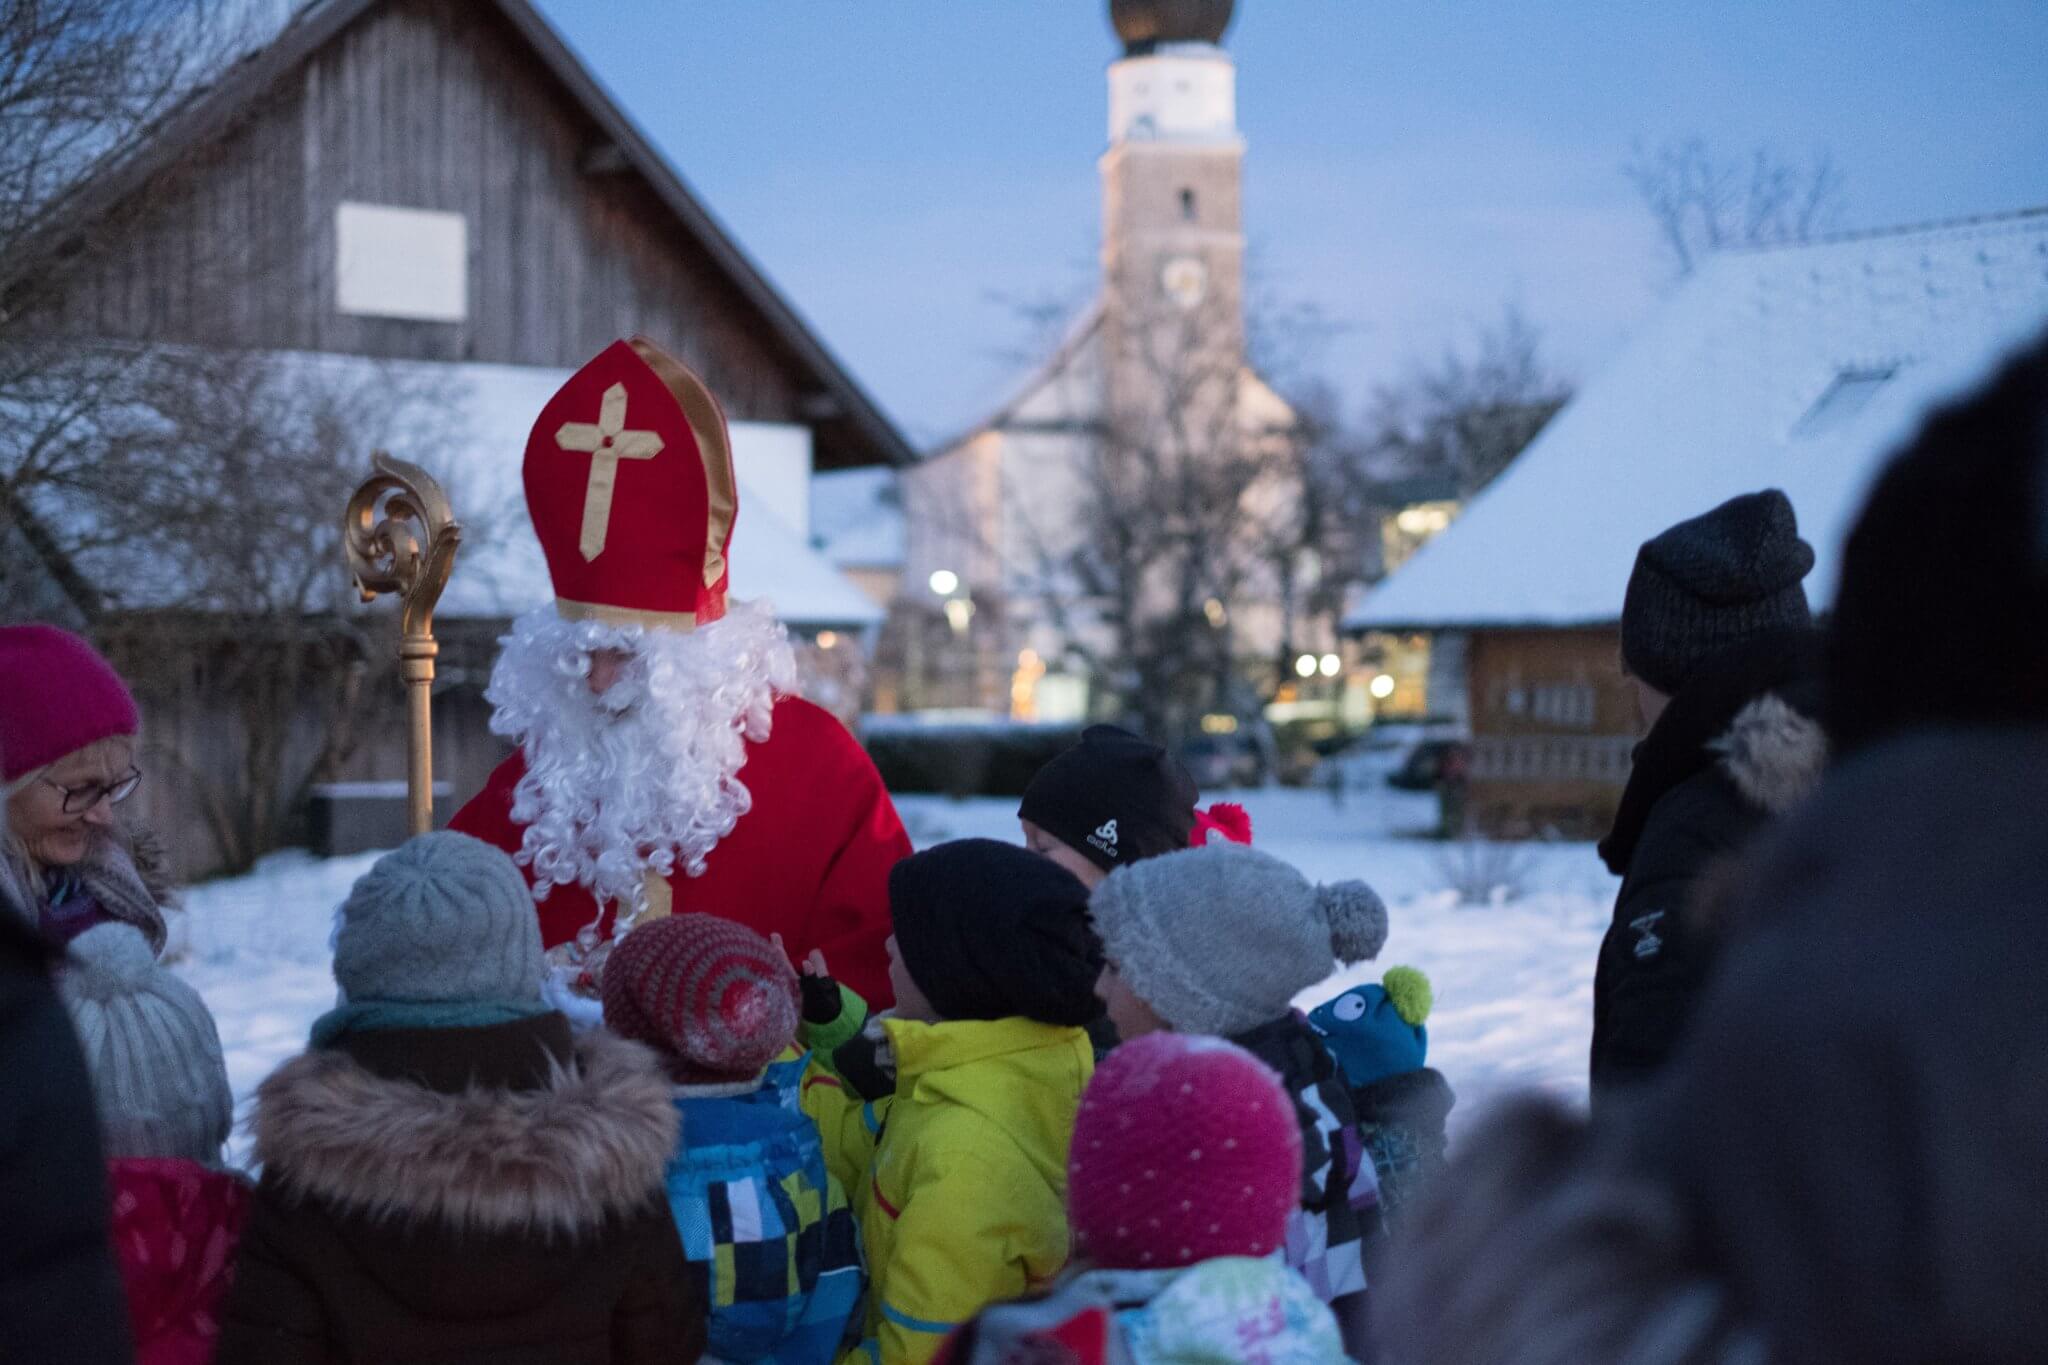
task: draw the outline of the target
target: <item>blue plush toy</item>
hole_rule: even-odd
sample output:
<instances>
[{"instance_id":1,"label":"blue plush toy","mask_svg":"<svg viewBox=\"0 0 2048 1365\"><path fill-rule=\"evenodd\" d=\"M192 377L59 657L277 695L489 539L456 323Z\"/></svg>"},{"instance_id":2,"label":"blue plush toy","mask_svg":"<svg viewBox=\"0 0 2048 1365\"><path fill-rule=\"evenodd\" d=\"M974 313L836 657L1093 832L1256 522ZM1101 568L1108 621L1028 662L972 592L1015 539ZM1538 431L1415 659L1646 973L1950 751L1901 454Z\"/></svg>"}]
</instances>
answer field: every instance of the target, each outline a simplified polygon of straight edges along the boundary
<instances>
[{"instance_id":1,"label":"blue plush toy","mask_svg":"<svg viewBox=\"0 0 2048 1365\"><path fill-rule=\"evenodd\" d=\"M1381 983L1355 987L1309 1012L1308 1018L1354 1089L1363 1089L1386 1077L1418 1070L1425 1065L1427 1042L1425 1023L1433 1001L1430 980L1415 967L1395 966L1386 971Z\"/></svg>"}]
</instances>

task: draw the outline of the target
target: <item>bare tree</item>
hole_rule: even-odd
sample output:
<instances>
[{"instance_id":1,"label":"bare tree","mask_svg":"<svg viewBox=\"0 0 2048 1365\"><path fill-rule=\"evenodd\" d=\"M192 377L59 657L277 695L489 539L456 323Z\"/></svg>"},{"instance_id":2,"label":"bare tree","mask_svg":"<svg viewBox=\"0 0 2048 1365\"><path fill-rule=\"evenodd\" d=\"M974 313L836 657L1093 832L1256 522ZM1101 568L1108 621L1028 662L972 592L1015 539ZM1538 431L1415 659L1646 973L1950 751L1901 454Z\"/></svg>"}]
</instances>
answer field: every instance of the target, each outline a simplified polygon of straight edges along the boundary
<instances>
[{"instance_id":1,"label":"bare tree","mask_svg":"<svg viewBox=\"0 0 2048 1365\"><path fill-rule=\"evenodd\" d=\"M1069 493L1032 526L1041 610L1112 708L1163 739L1184 736L1207 709L1251 710L1258 699L1251 685L1265 659L1259 635L1273 636L1274 565L1268 540L1291 493L1282 484L1292 415L1246 368L1237 299L1219 291L1192 303L1164 300L1147 277L1128 287L1112 276L1099 326L1104 379L1100 420L1082 435Z\"/></svg>"},{"instance_id":2,"label":"bare tree","mask_svg":"<svg viewBox=\"0 0 2048 1365\"><path fill-rule=\"evenodd\" d=\"M155 132L239 51L253 31L254 7L236 9L217 0L8 0L0 9L0 346L51 330L45 310L64 298L71 281L93 270L133 215L148 211L147 184L123 206L93 203L93 191L119 170L144 162ZM179 168L167 165L152 179L175 175Z\"/></svg>"},{"instance_id":3,"label":"bare tree","mask_svg":"<svg viewBox=\"0 0 2048 1365\"><path fill-rule=\"evenodd\" d=\"M374 686L389 657L389 620L352 611L339 565L339 512L375 444L411 451L435 442L452 405L430 370L93 335L91 313L73 304L129 252L161 206L184 193L206 150L167 155L158 139L250 36L261 8L192 0L10 0L0 8L0 422L0 581L9 614L59 615L99 638L144 696L199 698L197 706L165 708L181 722L145 737L146 759L211 832L219 865L240 870L283 840L310 784L336 773L391 690ZM288 268L304 244L276 234L263 240L180 238L180 260L195 298L209 295L208 280L246 282ZM465 508L465 523L480 537L484 510Z\"/></svg>"},{"instance_id":4,"label":"bare tree","mask_svg":"<svg viewBox=\"0 0 2048 1365\"><path fill-rule=\"evenodd\" d=\"M376 445L429 450L451 435L457 419L445 382L428 369L343 358L158 347L133 381L117 421L98 413L86 469L66 476L61 515L44 519L69 529L65 555L103 589L98 631L144 691L190 688L230 724L198 743L179 735L150 738L149 758L170 773L201 811L223 867L237 871L284 842L312 784L334 777L358 744L368 718L391 704L392 620L353 609L340 568L340 511ZM490 537L489 510L465 498L465 529L480 540Z\"/></svg>"},{"instance_id":5,"label":"bare tree","mask_svg":"<svg viewBox=\"0 0 2048 1365\"><path fill-rule=\"evenodd\" d=\"M9 0L0 10L0 185L0 255L17 262L19 249L46 231L87 232L91 223L63 221L70 195L109 166L135 153L148 130L233 50L239 33L219 21L218 7L203 0Z\"/></svg>"},{"instance_id":6,"label":"bare tree","mask_svg":"<svg viewBox=\"0 0 2048 1365\"><path fill-rule=\"evenodd\" d=\"M1727 247L1772 245L1806 240L1835 226L1843 207L1842 177L1828 153L1821 151L1802 167L1763 146L1744 157L1717 157L1702 138L1695 136L1664 143L1652 151L1638 144L1621 168L1651 214L1678 276L1690 275L1707 253Z\"/></svg>"},{"instance_id":7,"label":"bare tree","mask_svg":"<svg viewBox=\"0 0 2048 1365\"><path fill-rule=\"evenodd\" d=\"M1374 577L1379 563L1380 517L1370 444L1343 419L1339 397L1328 383L1307 379L1287 396L1295 419L1274 449L1271 477L1287 496L1270 500L1255 530L1280 610L1280 633L1271 654L1272 677L1285 681L1301 648L1330 639L1352 589Z\"/></svg>"},{"instance_id":8,"label":"bare tree","mask_svg":"<svg viewBox=\"0 0 2048 1365\"><path fill-rule=\"evenodd\" d=\"M1508 467L1571 395L1569 385L1551 370L1541 355L1541 334L1515 307L1508 307L1497 322L1481 329L1470 349L1450 348L1432 363L1413 366L1401 382L1377 389L1369 405L1366 421L1367 462L1383 480L1435 476L1448 480L1460 498L1472 497Z\"/></svg>"},{"instance_id":9,"label":"bare tree","mask_svg":"<svg viewBox=\"0 0 2048 1365\"><path fill-rule=\"evenodd\" d=\"M239 46L240 32L211 0L10 0L0 7L0 416L0 580L9 600L90 628L102 606L100 590L68 557L81 530L36 513L38 500L70 498L90 477L103 433L145 406L150 345L78 345L88 323L64 305L74 286L98 272L117 250L125 229L151 203L153 187L181 169L168 165L121 204L95 203L95 190L128 167L141 164L159 128Z\"/></svg>"}]
</instances>

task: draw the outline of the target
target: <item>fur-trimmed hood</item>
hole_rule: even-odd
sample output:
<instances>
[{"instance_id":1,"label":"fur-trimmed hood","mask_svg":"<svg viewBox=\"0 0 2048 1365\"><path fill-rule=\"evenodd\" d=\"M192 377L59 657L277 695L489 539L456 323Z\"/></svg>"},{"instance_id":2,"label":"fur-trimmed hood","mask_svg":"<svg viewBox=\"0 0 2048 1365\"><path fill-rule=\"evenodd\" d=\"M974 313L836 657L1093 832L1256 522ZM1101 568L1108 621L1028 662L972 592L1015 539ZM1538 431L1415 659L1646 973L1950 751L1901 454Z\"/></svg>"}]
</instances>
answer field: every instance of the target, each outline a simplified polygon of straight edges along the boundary
<instances>
[{"instance_id":1,"label":"fur-trimmed hood","mask_svg":"<svg viewBox=\"0 0 2048 1365\"><path fill-rule=\"evenodd\" d=\"M286 1062L259 1088L252 1124L256 1159L287 1196L323 1202L369 1219L433 1223L455 1231L575 1236L643 1206L659 1188L679 1130L671 1085L654 1054L637 1044L596 1032L578 1039L570 1064L548 1060L545 1083L530 1089L472 1087L451 1093L373 1071L341 1049L315 1049Z\"/></svg>"},{"instance_id":2,"label":"fur-trimmed hood","mask_svg":"<svg viewBox=\"0 0 2048 1365\"><path fill-rule=\"evenodd\" d=\"M1727 730L1708 745L1742 797L1764 812L1775 815L1784 813L1813 792L1829 757L1829 743L1820 723L1773 691L1751 701L1738 712Z\"/></svg>"},{"instance_id":3,"label":"fur-trimmed hood","mask_svg":"<svg viewBox=\"0 0 2048 1365\"><path fill-rule=\"evenodd\" d=\"M1715 771L1728 789L1714 799L1775 818L1797 804L1815 787L1827 757L1827 741L1819 720L1819 637L1815 631L1767 633L1715 659L1685 690L1673 697L1634 754L1631 773L1611 830L1600 846L1601 857L1616 875L1626 875L1653 810L1668 795L1704 772Z\"/></svg>"}]
</instances>

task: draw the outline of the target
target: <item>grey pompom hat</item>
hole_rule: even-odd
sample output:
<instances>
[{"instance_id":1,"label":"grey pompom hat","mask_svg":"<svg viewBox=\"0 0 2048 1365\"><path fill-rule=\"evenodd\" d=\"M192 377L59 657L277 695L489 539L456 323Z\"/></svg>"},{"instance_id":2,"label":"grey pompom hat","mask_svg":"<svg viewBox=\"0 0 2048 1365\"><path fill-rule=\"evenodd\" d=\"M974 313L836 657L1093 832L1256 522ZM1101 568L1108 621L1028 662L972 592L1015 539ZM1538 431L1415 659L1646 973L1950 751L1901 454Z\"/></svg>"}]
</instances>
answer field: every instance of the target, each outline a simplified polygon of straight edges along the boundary
<instances>
[{"instance_id":1,"label":"grey pompom hat","mask_svg":"<svg viewBox=\"0 0 2048 1365\"><path fill-rule=\"evenodd\" d=\"M108 923L89 929L72 942L57 982L87 1061L109 1157L181 1158L217 1166L232 1122L232 1098L216 1024L196 989L160 963L141 932L128 924Z\"/></svg>"},{"instance_id":2,"label":"grey pompom hat","mask_svg":"<svg viewBox=\"0 0 2048 1365\"><path fill-rule=\"evenodd\" d=\"M1361 880L1319 886L1282 861L1250 846L1215 844L1164 855L1119 868L1091 896L1090 915L1108 959L1131 990L1177 1031L1234 1037L1287 1014L1295 995L1330 976L1337 961L1349 963L1376 957L1387 935L1387 912L1379 896Z\"/></svg>"},{"instance_id":3,"label":"grey pompom hat","mask_svg":"<svg viewBox=\"0 0 2048 1365\"><path fill-rule=\"evenodd\" d=\"M347 1000L419 1003L538 1003L545 969L537 913L523 876L508 854L463 833L441 831L415 837L380 859L355 884L339 912L334 944L334 976Z\"/></svg>"}]
</instances>

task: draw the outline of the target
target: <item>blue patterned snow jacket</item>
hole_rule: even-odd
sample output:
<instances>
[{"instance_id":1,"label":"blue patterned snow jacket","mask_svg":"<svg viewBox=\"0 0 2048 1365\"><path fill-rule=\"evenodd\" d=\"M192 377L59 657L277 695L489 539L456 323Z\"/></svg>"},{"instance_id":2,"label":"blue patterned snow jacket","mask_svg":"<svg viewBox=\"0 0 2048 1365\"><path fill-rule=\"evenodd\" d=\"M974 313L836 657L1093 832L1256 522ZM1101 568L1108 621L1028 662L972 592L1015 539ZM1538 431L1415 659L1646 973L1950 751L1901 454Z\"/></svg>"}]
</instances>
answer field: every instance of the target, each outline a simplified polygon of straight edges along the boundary
<instances>
[{"instance_id":1,"label":"blue patterned snow jacket","mask_svg":"<svg viewBox=\"0 0 2048 1365\"><path fill-rule=\"evenodd\" d=\"M711 1307L706 1354L724 1361L830 1365L864 1288L855 1225L841 1186L828 1175L818 1128L797 1104L807 1056L790 1052L769 1067L758 1086L739 1093L717 1086L679 1086L675 1102L682 1117L682 1145L666 1170L666 1190L683 1249Z\"/></svg>"}]
</instances>

